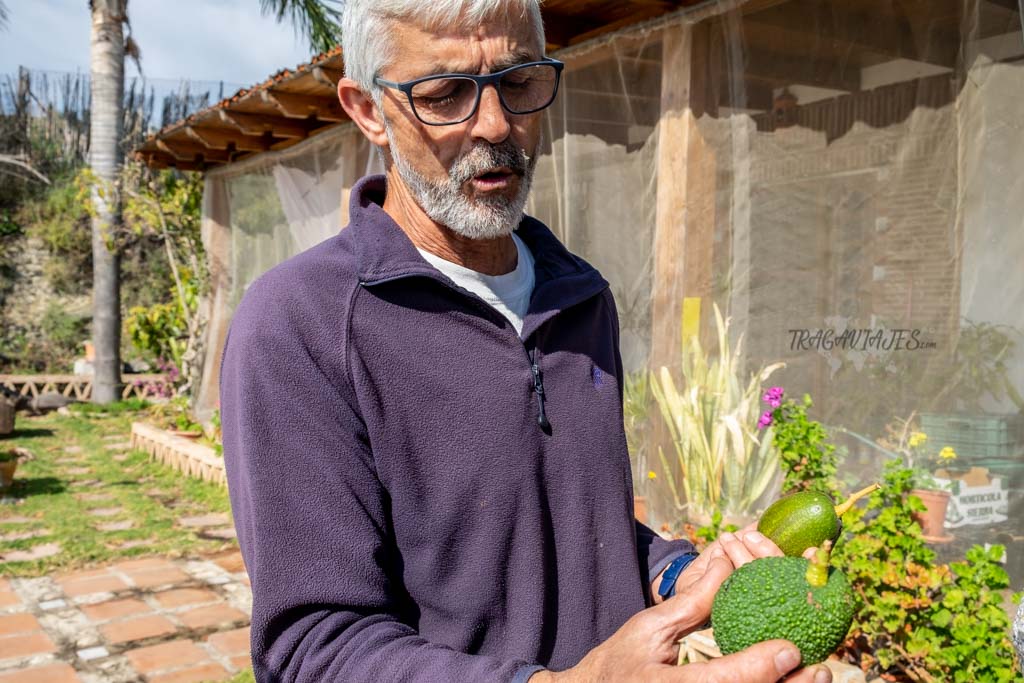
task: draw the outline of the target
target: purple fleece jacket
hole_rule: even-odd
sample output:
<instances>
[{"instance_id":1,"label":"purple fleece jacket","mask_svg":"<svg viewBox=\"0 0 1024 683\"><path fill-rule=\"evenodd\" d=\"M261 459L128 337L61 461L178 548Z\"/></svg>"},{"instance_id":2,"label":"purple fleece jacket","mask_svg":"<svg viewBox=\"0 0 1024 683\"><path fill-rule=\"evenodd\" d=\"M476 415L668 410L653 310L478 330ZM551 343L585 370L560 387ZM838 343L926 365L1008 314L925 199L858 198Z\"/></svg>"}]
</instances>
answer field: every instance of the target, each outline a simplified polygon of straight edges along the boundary
<instances>
[{"instance_id":1,"label":"purple fleece jacket","mask_svg":"<svg viewBox=\"0 0 1024 683\"><path fill-rule=\"evenodd\" d=\"M668 542L634 520L630 468L622 423L622 376L616 313L608 285L595 269L568 252L544 225L527 216L516 231L535 256L536 284L520 336L502 315L428 265L382 207L386 182L379 176L363 179L352 192L351 223L340 234L274 268L250 286L233 319L222 365L221 398L225 459L234 518L253 592L252 655L257 681L432 682L524 681L540 668L568 669L650 602L649 581L674 557L693 548L684 541Z\"/></svg>"}]
</instances>

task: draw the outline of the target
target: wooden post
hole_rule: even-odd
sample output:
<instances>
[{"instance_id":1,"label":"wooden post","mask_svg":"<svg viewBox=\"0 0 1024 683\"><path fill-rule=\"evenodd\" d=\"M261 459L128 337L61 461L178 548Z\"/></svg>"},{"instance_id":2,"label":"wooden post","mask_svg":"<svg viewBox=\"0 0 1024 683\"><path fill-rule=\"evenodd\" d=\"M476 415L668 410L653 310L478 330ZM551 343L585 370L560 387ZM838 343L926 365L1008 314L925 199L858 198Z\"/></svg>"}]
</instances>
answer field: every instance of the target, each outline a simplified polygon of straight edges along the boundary
<instances>
[{"instance_id":1,"label":"wooden post","mask_svg":"<svg viewBox=\"0 0 1024 683\"><path fill-rule=\"evenodd\" d=\"M230 305L231 283L231 246L230 203L226 180L216 175L206 177L204 189L204 215L202 234L207 255L211 290L207 300L208 309L206 318L208 322L203 348L205 352L200 385L194 407L197 418L201 421L207 421L219 404L219 377L222 354L231 317Z\"/></svg>"},{"instance_id":2,"label":"wooden post","mask_svg":"<svg viewBox=\"0 0 1024 683\"><path fill-rule=\"evenodd\" d=\"M716 156L698 130L697 119L702 113L715 113L716 105L710 102L708 85L711 60L710 21L695 25L670 26L663 34L663 51L661 113L657 170L658 176L654 254L655 275L652 308L652 367L678 366L680 356L682 307L685 298L701 298L701 318L707 322L711 307L712 263L715 222Z\"/></svg>"}]
</instances>

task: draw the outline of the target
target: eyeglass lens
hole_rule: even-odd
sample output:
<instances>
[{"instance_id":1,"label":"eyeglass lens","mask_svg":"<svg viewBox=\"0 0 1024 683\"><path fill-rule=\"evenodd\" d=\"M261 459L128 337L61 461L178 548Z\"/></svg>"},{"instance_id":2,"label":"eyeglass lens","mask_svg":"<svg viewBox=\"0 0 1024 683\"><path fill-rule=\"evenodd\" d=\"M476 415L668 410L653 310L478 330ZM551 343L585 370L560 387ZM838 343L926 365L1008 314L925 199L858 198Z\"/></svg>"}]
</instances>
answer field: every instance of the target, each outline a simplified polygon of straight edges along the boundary
<instances>
[{"instance_id":1,"label":"eyeglass lens","mask_svg":"<svg viewBox=\"0 0 1024 683\"><path fill-rule=\"evenodd\" d=\"M412 89L411 96L417 115L427 123L449 123L464 120L472 116L477 100L477 85L472 79L456 76L442 76L417 83ZM498 91L504 106L510 113L521 114L533 112L548 106L554 97L557 80L557 70L551 65L530 65L510 70L499 80Z\"/></svg>"}]
</instances>

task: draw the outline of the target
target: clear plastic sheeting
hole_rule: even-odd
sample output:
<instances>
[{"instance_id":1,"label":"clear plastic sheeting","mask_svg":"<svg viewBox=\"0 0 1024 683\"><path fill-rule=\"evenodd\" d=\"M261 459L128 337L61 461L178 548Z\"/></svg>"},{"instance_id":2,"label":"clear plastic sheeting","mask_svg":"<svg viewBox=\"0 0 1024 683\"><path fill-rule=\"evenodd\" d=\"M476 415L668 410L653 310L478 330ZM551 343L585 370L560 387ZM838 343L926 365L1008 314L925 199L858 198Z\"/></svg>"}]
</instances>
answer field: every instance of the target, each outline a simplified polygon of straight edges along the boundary
<instances>
[{"instance_id":1,"label":"clear plastic sheeting","mask_svg":"<svg viewBox=\"0 0 1024 683\"><path fill-rule=\"evenodd\" d=\"M641 381L663 366L677 373L684 339L696 336L713 352L717 345L713 310L716 305L729 317L733 345L742 334L742 375L778 361L787 365L771 377L790 397L812 396L811 416L827 425L842 457L841 478L851 487L873 479L898 445L886 436L900 419L929 434L929 447L953 446L960 469L976 468L972 480L1006 489L1009 523L959 526L950 532L960 553L964 543L1009 542L1008 562L1015 589L1024 581L1024 543L1020 539L1024 494L1024 46L1017 3L998 0L943 0L910 3L893 0L751 0L698 6L657 22L554 54L567 63L560 97L546 115L544 144L529 208L574 251L597 266L611 283L621 315L623 361L630 376L627 411L638 495L644 496L651 524L678 529L688 512L677 505L657 450L670 451L660 411ZM345 189L374 165L366 142L351 126L317 137L280 155L267 155L209 174L226 206L207 206L212 222L230 232L228 292L221 302L225 320L248 283L269 266L331 234L345 223Z\"/></svg>"}]
</instances>

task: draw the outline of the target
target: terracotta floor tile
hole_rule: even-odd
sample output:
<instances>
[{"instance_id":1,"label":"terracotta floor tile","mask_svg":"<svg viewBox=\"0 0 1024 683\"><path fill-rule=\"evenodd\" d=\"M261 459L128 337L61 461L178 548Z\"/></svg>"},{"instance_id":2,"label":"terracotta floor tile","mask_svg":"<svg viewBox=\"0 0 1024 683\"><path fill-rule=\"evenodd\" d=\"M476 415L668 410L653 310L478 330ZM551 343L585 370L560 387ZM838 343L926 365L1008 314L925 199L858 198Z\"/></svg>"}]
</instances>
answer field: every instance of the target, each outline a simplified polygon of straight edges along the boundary
<instances>
[{"instance_id":1,"label":"terracotta floor tile","mask_svg":"<svg viewBox=\"0 0 1024 683\"><path fill-rule=\"evenodd\" d=\"M230 657L229 662L236 670L240 671L252 668L252 660L250 655L246 654L247 655L239 655Z\"/></svg>"},{"instance_id":2,"label":"terracotta floor tile","mask_svg":"<svg viewBox=\"0 0 1024 683\"><path fill-rule=\"evenodd\" d=\"M140 571L175 568L177 566L172 562L162 558L143 558L139 559L124 561L113 565L113 569L129 573Z\"/></svg>"},{"instance_id":3,"label":"terracotta floor tile","mask_svg":"<svg viewBox=\"0 0 1024 683\"><path fill-rule=\"evenodd\" d=\"M151 615L106 624L100 627L101 634L112 644L123 643L150 637L170 634L176 631L175 625L163 616Z\"/></svg>"},{"instance_id":4,"label":"terracotta floor tile","mask_svg":"<svg viewBox=\"0 0 1024 683\"><path fill-rule=\"evenodd\" d=\"M220 600L219 596L210 590L191 588L183 588L164 591L155 594L154 597L161 606L165 608L174 608L189 605L214 602Z\"/></svg>"},{"instance_id":5,"label":"terracotta floor tile","mask_svg":"<svg viewBox=\"0 0 1024 683\"><path fill-rule=\"evenodd\" d=\"M178 613L178 617L184 625L190 628L200 628L210 626L218 626L241 621L247 621L249 617L243 612L225 603L196 608L185 612Z\"/></svg>"},{"instance_id":6,"label":"terracotta floor tile","mask_svg":"<svg viewBox=\"0 0 1024 683\"><path fill-rule=\"evenodd\" d=\"M51 653L56 651L56 647L50 638L44 633L40 631L8 636L0 638L0 650L5 658L16 658L45 653Z\"/></svg>"},{"instance_id":7,"label":"terracotta floor tile","mask_svg":"<svg viewBox=\"0 0 1024 683\"><path fill-rule=\"evenodd\" d=\"M112 619L141 614L153 611L148 605L138 599L123 599L108 601L96 604L81 606L82 610L88 618L94 621L106 621Z\"/></svg>"},{"instance_id":8,"label":"terracotta floor tile","mask_svg":"<svg viewBox=\"0 0 1024 683\"><path fill-rule=\"evenodd\" d=\"M0 591L0 608L12 607L21 604L21 600L13 591Z\"/></svg>"},{"instance_id":9,"label":"terracotta floor tile","mask_svg":"<svg viewBox=\"0 0 1024 683\"><path fill-rule=\"evenodd\" d=\"M163 674L154 675L147 678L150 683L205 683L209 681L218 681L230 678L232 674L219 663L209 662L189 668Z\"/></svg>"},{"instance_id":10,"label":"terracotta floor tile","mask_svg":"<svg viewBox=\"0 0 1024 683\"><path fill-rule=\"evenodd\" d=\"M123 654L139 673L145 674L182 665L204 661L209 659L209 655L191 640L177 640L152 646L129 650Z\"/></svg>"},{"instance_id":11,"label":"terracotta floor tile","mask_svg":"<svg viewBox=\"0 0 1024 683\"><path fill-rule=\"evenodd\" d=\"M123 580L116 576L108 574L92 578L58 581L67 596L74 597L99 592L114 592L125 589L129 587Z\"/></svg>"},{"instance_id":12,"label":"terracotta floor tile","mask_svg":"<svg viewBox=\"0 0 1024 683\"><path fill-rule=\"evenodd\" d=\"M4 616L0 616L0 637L35 631L41 631L42 627L34 615L22 613Z\"/></svg>"},{"instance_id":13,"label":"terracotta floor tile","mask_svg":"<svg viewBox=\"0 0 1024 683\"><path fill-rule=\"evenodd\" d=\"M4 673L0 673L0 683L80 683L80 679L70 665L63 663L49 665L18 670Z\"/></svg>"},{"instance_id":14,"label":"terracotta floor tile","mask_svg":"<svg viewBox=\"0 0 1024 683\"><path fill-rule=\"evenodd\" d=\"M250 652L250 628L246 627L237 629L215 633L207 637L206 641L220 652L226 655L236 655Z\"/></svg>"},{"instance_id":15,"label":"terracotta floor tile","mask_svg":"<svg viewBox=\"0 0 1024 683\"><path fill-rule=\"evenodd\" d=\"M191 577L186 574L178 568L172 566L168 568L163 568L141 571L127 571L125 572L134 583L138 587L144 588L184 582L191 580Z\"/></svg>"},{"instance_id":16,"label":"terracotta floor tile","mask_svg":"<svg viewBox=\"0 0 1024 683\"><path fill-rule=\"evenodd\" d=\"M244 561L240 552L235 552L230 554L219 557L213 560L218 566L231 573L236 573L245 571Z\"/></svg>"}]
</instances>

